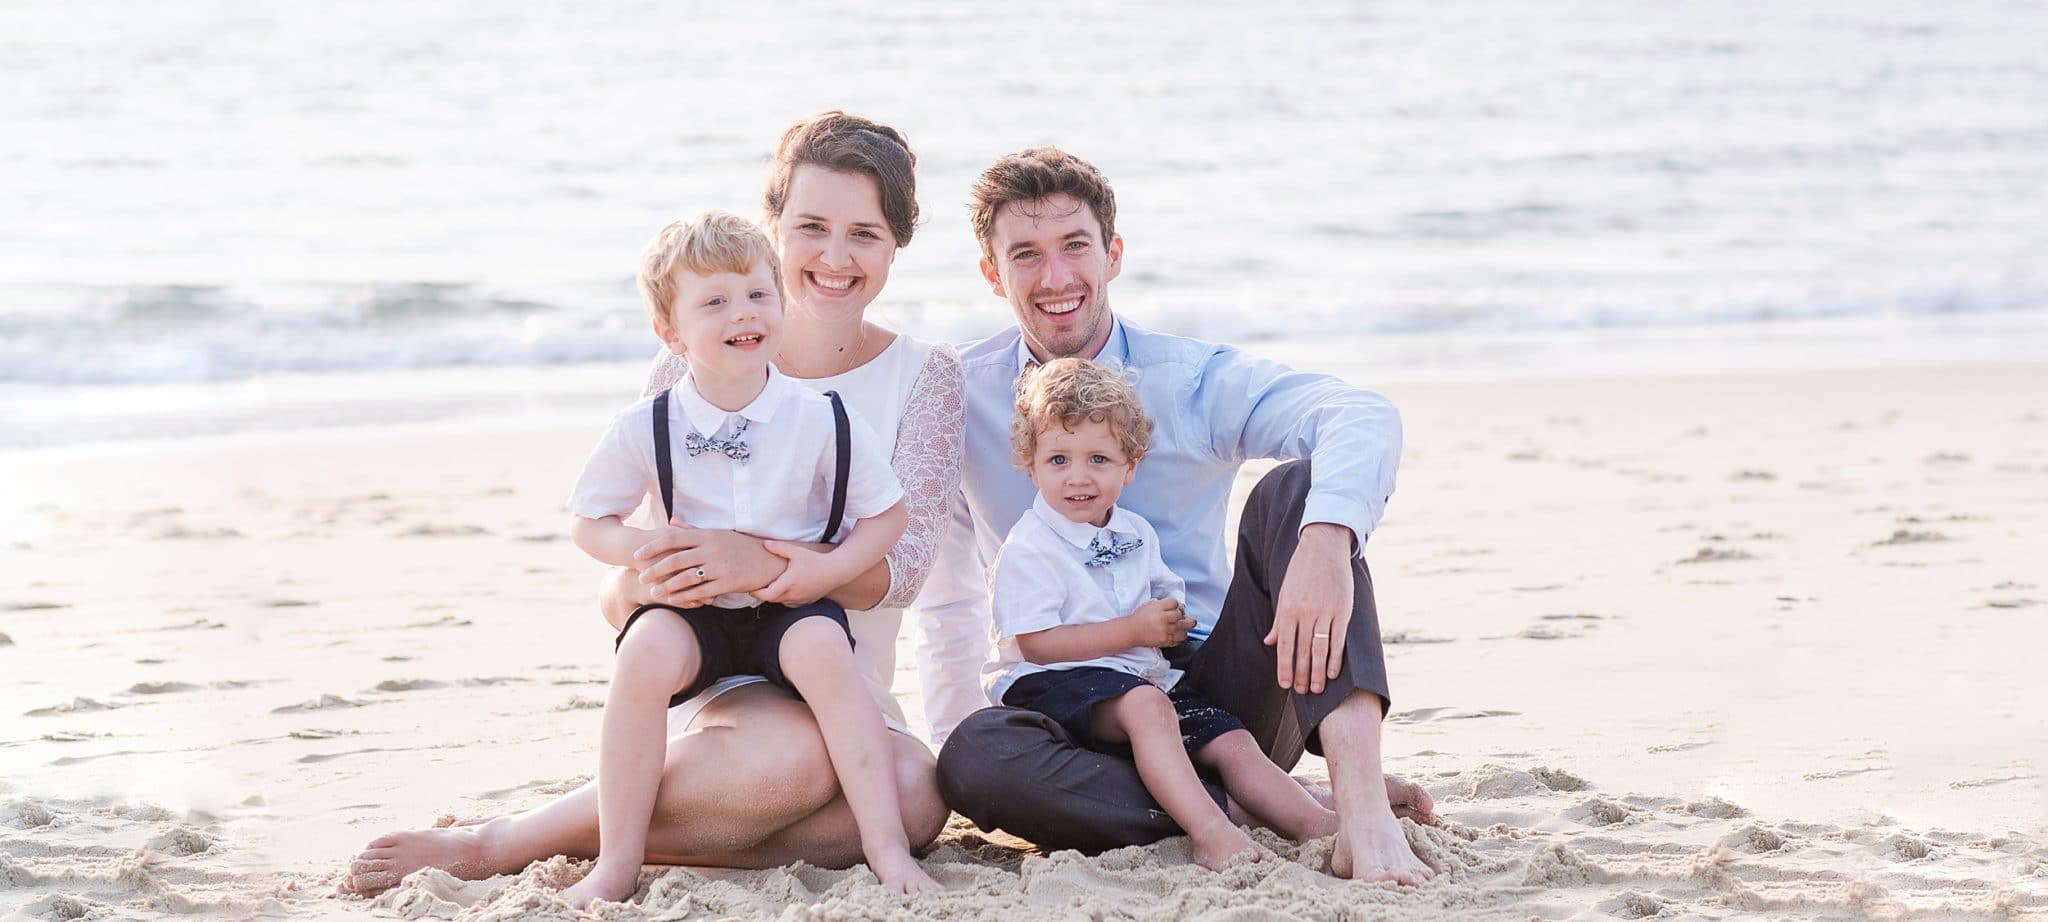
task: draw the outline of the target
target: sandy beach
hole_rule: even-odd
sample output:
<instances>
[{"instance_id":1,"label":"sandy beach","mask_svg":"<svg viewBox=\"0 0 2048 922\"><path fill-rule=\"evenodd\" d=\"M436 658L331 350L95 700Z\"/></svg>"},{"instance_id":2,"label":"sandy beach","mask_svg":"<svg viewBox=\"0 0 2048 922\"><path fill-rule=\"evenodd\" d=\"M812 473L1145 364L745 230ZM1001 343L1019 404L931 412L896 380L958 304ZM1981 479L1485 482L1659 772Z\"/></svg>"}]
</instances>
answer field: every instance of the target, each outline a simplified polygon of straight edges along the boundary
<instances>
[{"instance_id":1,"label":"sandy beach","mask_svg":"<svg viewBox=\"0 0 2048 922\"><path fill-rule=\"evenodd\" d=\"M1408 831L1437 880L1416 890L1340 882L1321 873L1330 843L1262 839L1286 860L1212 874L1192 865L1184 838L1093 857L1038 853L956 821L924 863L949 892L914 904L885 894L866 871L796 867L739 873L650 868L631 903L602 906L597 918L1672 918L2048 918L2048 451L2048 365L1989 365L1798 373L1382 385L1404 411L1407 445L1398 493L1369 545L1395 687L1387 767L1428 787L1448 825ZM0 916L11 918L574 918L552 894L586 866L563 858L476 883L425 871L376 900L337 892L348 858L378 832L530 808L591 775L611 637L589 601L600 570L566 541L565 493L604 418L557 422L413 424L0 452ZM918 716L907 627L897 689Z\"/></svg>"}]
</instances>

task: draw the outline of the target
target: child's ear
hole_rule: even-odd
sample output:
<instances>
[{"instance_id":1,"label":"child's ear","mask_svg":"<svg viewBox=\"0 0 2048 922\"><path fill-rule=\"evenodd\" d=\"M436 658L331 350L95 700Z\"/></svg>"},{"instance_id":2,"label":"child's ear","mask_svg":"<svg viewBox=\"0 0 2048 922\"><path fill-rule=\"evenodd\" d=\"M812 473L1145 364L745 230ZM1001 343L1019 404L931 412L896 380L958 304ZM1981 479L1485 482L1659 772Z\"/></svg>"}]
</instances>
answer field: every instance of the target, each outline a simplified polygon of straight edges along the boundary
<instances>
[{"instance_id":1,"label":"child's ear","mask_svg":"<svg viewBox=\"0 0 2048 922\"><path fill-rule=\"evenodd\" d=\"M657 337L661 339L671 353L680 357L685 353L684 347L671 321L665 316L657 316L652 319L651 326Z\"/></svg>"}]
</instances>

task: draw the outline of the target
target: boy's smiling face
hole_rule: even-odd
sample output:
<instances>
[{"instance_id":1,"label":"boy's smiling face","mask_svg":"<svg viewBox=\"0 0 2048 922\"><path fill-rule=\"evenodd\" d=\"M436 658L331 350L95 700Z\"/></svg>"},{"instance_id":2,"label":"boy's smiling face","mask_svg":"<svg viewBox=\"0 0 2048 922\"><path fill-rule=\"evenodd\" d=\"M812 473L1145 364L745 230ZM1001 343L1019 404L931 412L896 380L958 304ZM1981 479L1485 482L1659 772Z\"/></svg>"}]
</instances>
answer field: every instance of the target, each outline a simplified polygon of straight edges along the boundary
<instances>
[{"instance_id":1,"label":"boy's smiling face","mask_svg":"<svg viewBox=\"0 0 2048 922\"><path fill-rule=\"evenodd\" d=\"M1057 424L1038 429L1028 475L1049 505L1069 520L1105 527L1123 488L1134 480L1136 464L1123 450L1115 432L1107 422L1089 420L1070 430Z\"/></svg>"},{"instance_id":2,"label":"boy's smiling face","mask_svg":"<svg viewBox=\"0 0 2048 922\"><path fill-rule=\"evenodd\" d=\"M694 372L734 379L761 372L773 356L782 317L782 306L770 265L762 261L745 274L725 272L699 276L679 269L675 277L677 295L664 316L656 320L653 327L672 353L685 358Z\"/></svg>"}]
</instances>

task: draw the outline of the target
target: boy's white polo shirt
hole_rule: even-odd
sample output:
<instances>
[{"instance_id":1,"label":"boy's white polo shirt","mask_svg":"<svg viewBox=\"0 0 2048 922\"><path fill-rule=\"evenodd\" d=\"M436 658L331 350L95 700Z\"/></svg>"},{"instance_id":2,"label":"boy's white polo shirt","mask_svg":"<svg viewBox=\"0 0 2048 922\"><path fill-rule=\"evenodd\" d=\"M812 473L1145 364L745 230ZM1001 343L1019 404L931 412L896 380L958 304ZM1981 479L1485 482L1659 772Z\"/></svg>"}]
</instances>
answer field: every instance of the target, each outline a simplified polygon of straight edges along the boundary
<instances>
[{"instance_id":1,"label":"boy's white polo shirt","mask_svg":"<svg viewBox=\"0 0 2048 922\"><path fill-rule=\"evenodd\" d=\"M1125 616L1147 601L1169 597L1184 600L1184 582L1163 564L1156 532L1144 518L1119 506L1113 508L1105 528L1066 519L1039 496L1008 534L991 571L990 583L994 656L984 669L983 684L992 703L1001 704L1003 696L1018 677L1051 669L1097 666L1132 673L1169 691L1179 676L1158 648L1140 647L1081 662L1039 665L1024 659L1015 637L1064 625L1097 623ZM1099 536L1106 546L1138 540L1143 544L1104 566L1085 566L1094 555L1089 546Z\"/></svg>"},{"instance_id":2,"label":"boy's white polo shirt","mask_svg":"<svg viewBox=\"0 0 2048 922\"><path fill-rule=\"evenodd\" d=\"M810 542L820 539L829 513L836 471L835 425L829 398L794 383L770 366L763 391L736 413L720 409L702 397L690 373L670 388L669 421L676 519L690 527L737 531L765 539ZM652 396L619 413L592 453L572 491L569 506L574 514L585 518L626 517L649 501L659 520L661 509L652 427ZM841 539L855 521L885 512L904 496L879 440L851 407L847 407L851 447L846 509L838 535ZM684 445L690 433L725 439L743 418L748 425L742 437L749 447L749 460L741 463L714 449L691 457ZM734 608L759 604L749 593L718 596L715 606Z\"/></svg>"}]
</instances>

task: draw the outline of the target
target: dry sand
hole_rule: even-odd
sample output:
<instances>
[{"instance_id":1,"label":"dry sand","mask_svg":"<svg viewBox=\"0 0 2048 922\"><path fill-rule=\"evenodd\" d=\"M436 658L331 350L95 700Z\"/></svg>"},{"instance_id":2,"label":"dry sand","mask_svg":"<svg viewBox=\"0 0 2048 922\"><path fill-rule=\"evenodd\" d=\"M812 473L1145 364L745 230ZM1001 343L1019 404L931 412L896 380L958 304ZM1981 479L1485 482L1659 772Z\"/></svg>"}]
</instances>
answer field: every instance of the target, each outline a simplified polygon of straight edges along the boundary
<instances>
[{"instance_id":1,"label":"dry sand","mask_svg":"<svg viewBox=\"0 0 2048 922\"><path fill-rule=\"evenodd\" d=\"M1263 839L1287 860L1212 875L1189 864L1185 839L1097 856L1035 855L957 821L925 863L950 892L915 904L884 895L865 870L784 869L738 873L649 868L632 903L603 906L597 917L1305 918L2048 917L2048 564L2048 366L1766 375L1418 385L1389 388L1409 422L1401 488L1371 549L1398 700L1386 735L1389 767L1428 786L1449 826L1408 831L1438 880L1417 890L1343 883L1319 873L1330 845ZM0 454L0 914L34 919L207 917L572 917L552 893L584 868L563 858L480 883L425 871L375 901L335 893L346 860L378 831L528 808L591 772L610 638L588 601L598 571L564 540L563 495L603 419L564 424L395 427Z\"/></svg>"}]
</instances>

